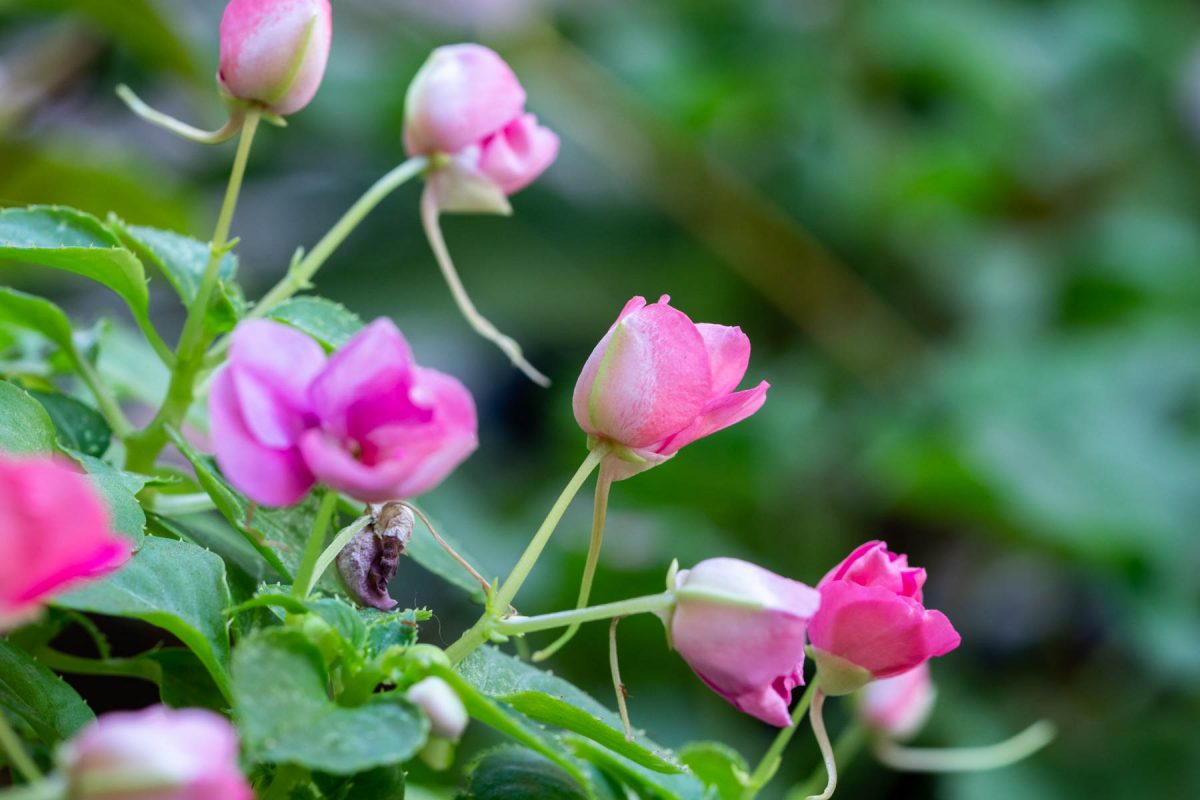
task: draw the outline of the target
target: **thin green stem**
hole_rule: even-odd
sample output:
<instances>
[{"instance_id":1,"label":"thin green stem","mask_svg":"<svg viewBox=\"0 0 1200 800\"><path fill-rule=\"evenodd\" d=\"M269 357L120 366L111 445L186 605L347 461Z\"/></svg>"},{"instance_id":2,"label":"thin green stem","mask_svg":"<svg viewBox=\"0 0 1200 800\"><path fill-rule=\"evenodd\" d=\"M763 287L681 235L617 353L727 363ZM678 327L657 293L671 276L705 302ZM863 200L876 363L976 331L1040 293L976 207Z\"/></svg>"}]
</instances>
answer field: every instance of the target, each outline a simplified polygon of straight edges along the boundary
<instances>
[{"instance_id":1,"label":"thin green stem","mask_svg":"<svg viewBox=\"0 0 1200 800\"><path fill-rule=\"evenodd\" d=\"M740 800L752 800L774 775L778 768L783 751L790 742L804 716L807 712L816 692L816 682L814 679L808 686L793 710L789 727L781 729L776 737L751 775Z\"/></svg>"},{"instance_id":2,"label":"thin green stem","mask_svg":"<svg viewBox=\"0 0 1200 800\"><path fill-rule=\"evenodd\" d=\"M190 125L153 108L140 99L128 86L121 84L116 89L116 93L134 113L149 123L165 129L183 138L202 144L218 144L233 138L241 128L243 112L239 109L235 109L226 123L220 128L214 131L205 131Z\"/></svg>"},{"instance_id":3,"label":"thin green stem","mask_svg":"<svg viewBox=\"0 0 1200 800\"><path fill-rule=\"evenodd\" d=\"M852 722L840 734L833 747L834 759L844 772L847 765L855 759L866 740L866 730L863 725L857 722ZM816 766L808 778L788 791L785 800L805 800L809 797L822 791L827 781L826 769L823 762Z\"/></svg>"},{"instance_id":4,"label":"thin green stem","mask_svg":"<svg viewBox=\"0 0 1200 800\"><path fill-rule=\"evenodd\" d=\"M598 474L595 492L591 537L576 606L578 610L587 606L598 563L605 530L606 514L611 486L613 481L612 471L603 463ZM569 642L578 631L579 625L575 624L569 628L552 644L534 654L533 661L538 662L550 657Z\"/></svg>"},{"instance_id":5,"label":"thin green stem","mask_svg":"<svg viewBox=\"0 0 1200 800\"><path fill-rule=\"evenodd\" d=\"M219 278L219 265L228 248L228 238L253 139L260 119L260 111L250 108L245 114L240 138L229 181L210 246L209 259L197 293L190 306L180 338L166 396L156 416L145 430L130 439L126 467L134 471L148 472L167 440L166 426L177 427L182 421L193 401L196 377L203 365L207 341L205 322Z\"/></svg>"},{"instance_id":6,"label":"thin green stem","mask_svg":"<svg viewBox=\"0 0 1200 800\"><path fill-rule=\"evenodd\" d=\"M813 699L810 719L814 734L818 744L826 770L827 781L823 791L818 794L811 795L807 800L830 800L836 790L838 779L838 770L836 756L830 743L823 717L823 707L826 696L822 691L818 690Z\"/></svg>"},{"instance_id":7,"label":"thin green stem","mask_svg":"<svg viewBox=\"0 0 1200 800\"><path fill-rule=\"evenodd\" d=\"M133 677L156 683L162 679L161 667L155 662L138 658L108 658L94 659L71 655L46 646L35 653L37 660L55 671L74 674Z\"/></svg>"},{"instance_id":8,"label":"thin green stem","mask_svg":"<svg viewBox=\"0 0 1200 800\"><path fill-rule=\"evenodd\" d=\"M320 555L316 561L310 581L314 587L320 580L323 574L335 560L340 553L354 537L371 523L371 517L365 516L357 519L352 523L339 531Z\"/></svg>"},{"instance_id":9,"label":"thin green stem","mask_svg":"<svg viewBox=\"0 0 1200 800\"><path fill-rule=\"evenodd\" d=\"M617 632L620 621L625 617L617 616L612 619L609 635L610 653L610 668L620 717L622 721L625 738L628 742L634 741L634 737L627 706L627 690L620 676L617 640Z\"/></svg>"},{"instance_id":10,"label":"thin green stem","mask_svg":"<svg viewBox=\"0 0 1200 800\"><path fill-rule=\"evenodd\" d=\"M103 381L91 363L83 355L78 355L76 362L80 377L95 399L100 411L116 436L121 439L127 438L133 431L133 426L125 415L115 397Z\"/></svg>"},{"instance_id":11,"label":"thin green stem","mask_svg":"<svg viewBox=\"0 0 1200 800\"><path fill-rule=\"evenodd\" d=\"M493 343L510 358L511 362L531 380L541 386L546 387L550 385L550 380L525 359L521 347L515 340L501 332L477 310L463 286L447 247L439 223L439 211L435 194L427 187L420 202L420 215L426 235L445 280L460 311L469 324L479 335Z\"/></svg>"},{"instance_id":12,"label":"thin green stem","mask_svg":"<svg viewBox=\"0 0 1200 800\"><path fill-rule=\"evenodd\" d=\"M337 504L337 493L332 490L326 490L319 506L310 535L306 544L301 563L295 576L292 591L293 596L300 600L306 600L317 580L315 569L324 549L326 534Z\"/></svg>"},{"instance_id":13,"label":"thin green stem","mask_svg":"<svg viewBox=\"0 0 1200 800\"><path fill-rule=\"evenodd\" d=\"M625 600L579 609L563 611L528 617L517 616L494 622L492 628L495 632L507 635L523 634L581 624L588 622L645 613L653 613L671 608L677 599L673 591L658 594L642 596Z\"/></svg>"},{"instance_id":14,"label":"thin green stem","mask_svg":"<svg viewBox=\"0 0 1200 800\"><path fill-rule=\"evenodd\" d=\"M1031 725L1023 731L1002 742L988 746L964 748L912 748L902 746L889 739L881 738L875 743L874 752L880 762L896 770L920 772L956 772L979 771L1001 768L1025 759L1047 745L1056 735L1055 725L1046 720L1041 720Z\"/></svg>"},{"instance_id":15,"label":"thin green stem","mask_svg":"<svg viewBox=\"0 0 1200 800\"><path fill-rule=\"evenodd\" d=\"M314 247L311 251L290 269L283 279L262 298L249 313L248 318L261 318L298 291L307 288L313 276L338 247L375 207L393 191L423 171L427 164L427 158L416 156L397 166L374 183L351 207Z\"/></svg>"},{"instance_id":16,"label":"thin green stem","mask_svg":"<svg viewBox=\"0 0 1200 800\"><path fill-rule=\"evenodd\" d=\"M26 751L20 738L10 724L5 714L0 713L0 746L7 756L10 764L19 772L26 782L32 784L43 780L43 776L32 759Z\"/></svg>"},{"instance_id":17,"label":"thin green stem","mask_svg":"<svg viewBox=\"0 0 1200 800\"><path fill-rule=\"evenodd\" d=\"M215 502L208 493L200 492L187 494L172 494L156 493L143 504L147 510L163 515L170 516L205 512L216 508Z\"/></svg>"},{"instance_id":18,"label":"thin green stem","mask_svg":"<svg viewBox=\"0 0 1200 800\"><path fill-rule=\"evenodd\" d=\"M400 503L420 518L425 527L440 547L479 583L485 595L489 592L491 587L487 580L438 533L422 511L410 503Z\"/></svg>"}]
</instances>

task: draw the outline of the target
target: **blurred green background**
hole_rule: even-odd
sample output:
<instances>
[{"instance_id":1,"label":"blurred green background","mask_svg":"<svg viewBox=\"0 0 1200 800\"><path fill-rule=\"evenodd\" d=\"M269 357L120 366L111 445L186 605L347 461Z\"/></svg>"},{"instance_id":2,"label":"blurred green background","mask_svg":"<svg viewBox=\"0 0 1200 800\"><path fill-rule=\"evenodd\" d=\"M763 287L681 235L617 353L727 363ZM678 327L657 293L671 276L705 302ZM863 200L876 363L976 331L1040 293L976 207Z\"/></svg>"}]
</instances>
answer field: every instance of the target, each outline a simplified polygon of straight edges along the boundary
<instances>
[{"instance_id":1,"label":"blurred green background","mask_svg":"<svg viewBox=\"0 0 1200 800\"><path fill-rule=\"evenodd\" d=\"M278 279L297 245L309 246L373 180L404 157L400 137L405 86L434 45L479 40L508 57L529 90L531 110L564 138L558 163L515 201L513 218L447 217L446 236L474 301L555 380L549 392L527 383L459 319L417 224L417 186L404 187L375 212L318 276L318 291L369 317L395 316L423 362L461 375L480 403L482 448L426 505L490 575L505 573L585 450L570 411L570 389L587 354L629 296L666 294L696 320L741 325L755 344L748 380L773 383L766 407L748 422L689 447L668 465L615 486L596 601L659 591L669 562L734 554L812 584L858 542L879 536L929 570L928 603L951 616L964 644L933 667L941 699L920 744L942 746L993 742L1044 716L1060 724L1060 739L1033 760L999 772L939 778L890 774L863 757L846 772L840 796L859 798L1192 798L1200 795L1200 5L1130 0L822 0L518 2L514 0L334 0L334 44L327 79L312 106L259 138L234 227L250 298ZM132 117L112 93L124 81L155 106L208 128L223 121L213 82L220 1L0 0L0 205L56 202L208 237L233 151L187 144ZM773 732L720 702L665 647L660 623L646 616L622 625L622 656L634 723L665 743L721 738L756 762ZM572 604L586 547L591 502L579 499L518 604L528 614ZM477 614L466 598L407 564L392 591L402 601L435 609L425 640L448 644ZM72 276L6 269L2 279L61 301L81 325L125 313L116 299ZM590 626L554 662L554 669L612 705L605 625ZM771 791L778 798L817 763L816 747L799 735ZM170 290L154 286L154 311L169 332L181 321ZM831 728L843 725L845 704L830 703Z\"/></svg>"}]
</instances>

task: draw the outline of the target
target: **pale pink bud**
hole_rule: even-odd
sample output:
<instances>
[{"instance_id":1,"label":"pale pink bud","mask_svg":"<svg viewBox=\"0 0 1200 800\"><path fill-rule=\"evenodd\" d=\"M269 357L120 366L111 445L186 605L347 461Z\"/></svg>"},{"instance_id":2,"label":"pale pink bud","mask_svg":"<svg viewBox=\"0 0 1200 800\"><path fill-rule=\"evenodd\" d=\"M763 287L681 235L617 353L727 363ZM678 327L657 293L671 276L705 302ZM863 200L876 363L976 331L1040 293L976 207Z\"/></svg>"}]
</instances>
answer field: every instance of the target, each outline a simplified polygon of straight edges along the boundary
<instances>
[{"instance_id":1,"label":"pale pink bud","mask_svg":"<svg viewBox=\"0 0 1200 800\"><path fill-rule=\"evenodd\" d=\"M173 710L162 705L139 711L110 713L100 717L64 746L62 760L67 779L69 796L81 800L198 800L204 798L227 800L252 800L254 794L238 767L238 739L234 728L224 717L209 711L197 709Z\"/></svg>"},{"instance_id":2,"label":"pale pink bud","mask_svg":"<svg viewBox=\"0 0 1200 800\"><path fill-rule=\"evenodd\" d=\"M113 532L108 509L90 482L62 462L46 457L10 458L0 454L0 633L36 615L49 598L87 580L100 578L124 564L131 555L131 542Z\"/></svg>"},{"instance_id":3,"label":"pale pink bud","mask_svg":"<svg viewBox=\"0 0 1200 800\"><path fill-rule=\"evenodd\" d=\"M322 81L330 48L332 24L329 0L231 0L225 9L220 26L220 66L217 81L231 97L261 105L273 113L287 115L302 109L311 101Z\"/></svg>"},{"instance_id":4,"label":"pale pink bud","mask_svg":"<svg viewBox=\"0 0 1200 800\"><path fill-rule=\"evenodd\" d=\"M748 562L729 558L704 560L690 570L681 571L676 578L677 601L670 622L672 645L707 685L740 710L770 724L786 728L790 723L788 708L793 688L803 684L806 626L820 604L820 594L808 585L782 577Z\"/></svg>"},{"instance_id":5,"label":"pale pink bud","mask_svg":"<svg viewBox=\"0 0 1200 800\"><path fill-rule=\"evenodd\" d=\"M926 722L936 700L936 690L931 680L929 667L926 663L899 675L871 682L859 691L857 708L859 715L867 725L894 739L904 739L915 735Z\"/></svg>"},{"instance_id":6,"label":"pale pink bud","mask_svg":"<svg viewBox=\"0 0 1200 800\"><path fill-rule=\"evenodd\" d=\"M685 314L670 306L666 295L650 306L642 297L634 297L621 312L617 321L597 345L585 365L574 389L573 406L576 420L587 434L614 446L613 468L617 480L664 462L688 444L751 416L763 405L769 384L764 381L752 389L735 392L749 364L751 344L740 328L693 322Z\"/></svg>"},{"instance_id":7,"label":"pale pink bud","mask_svg":"<svg viewBox=\"0 0 1200 800\"><path fill-rule=\"evenodd\" d=\"M909 568L906 555L890 553L883 542L873 541L861 546L824 577L818 586L821 594L821 609L811 622L809 634L822 688L828 694L845 694L872 680L900 675L957 647L961 638L943 613L925 609L922 603L922 588L926 577L924 569Z\"/></svg>"},{"instance_id":8,"label":"pale pink bud","mask_svg":"<svg viewBox=\"0 0 1200 800\"><path fill-rule=\"evenodd\" d=\"M431 727L431 736L451 740L459 740L468 723L469 716L461 700L452 688L443 679L436 677L428 677L411 686L406 693L407 699L422 709L430 721Z\"/></svg>"}]
</instances>

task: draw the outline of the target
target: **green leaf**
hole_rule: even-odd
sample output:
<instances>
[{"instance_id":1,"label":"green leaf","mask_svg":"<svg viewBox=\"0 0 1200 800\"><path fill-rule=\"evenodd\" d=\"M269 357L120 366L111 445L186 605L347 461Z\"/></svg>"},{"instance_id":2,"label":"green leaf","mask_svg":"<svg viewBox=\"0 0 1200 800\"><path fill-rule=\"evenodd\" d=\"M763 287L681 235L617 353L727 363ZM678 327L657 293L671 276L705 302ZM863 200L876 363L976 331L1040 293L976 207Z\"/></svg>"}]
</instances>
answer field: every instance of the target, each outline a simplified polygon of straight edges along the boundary
<instances>
[{"instance_id":1,"label":"green leaf","mask_svg":"<svg viewBox=\"0 0 1200 800\"><path fill-rule=\"evenodd\" d=\"M336 349L344 345L350 338L364 327L363 321L353 312L333 301L318 296L304 296L290 299L279 305L269 313L270 318L290 325L314 338L330 349Z\"/></svg>"},{"instance_id":2,"label":"green leaf","mask_svg":"<svg viewBox=\"0 0 1200 800\"><path fill-rule=\"evenodd\" d=\"M619 717L570 683L490 647L483 647L471 654L459 667L461 674L484 693L508 704L522 713L540 722L557 726L581 735L611 749L641 767L664 773L681 773L681 767L670 758L670 753L644 738L631 742L626 741Z\"/></svg>"},{"instance_id":3,"label":"green leaf","mask_svg":"<svg viewBox=\"0 0 1200 800\"><path fill-rule=\"evenodd\" d=\"M0 451L15 454L51 453L55 450L56 438L54 426L45 409L24 390L7 381L0 381Z\"/></svg>"},{"instance_id":4,"label":"green leaf","mask_svg":"<svg viewBox=\"0 0 1200 800\"><path fill-rule=\"evenodd\" d=\"M172 285L186 308L190 307L197 294L210 258L211 244L175 232L144 226L128 225L113 216L108 221L110 227L116 231L124 243L147 263L158 269ZM208 326L214 334L231 330L244 312L244 301L234 283L238 268L237 257L227 252L221 259L218 269L220 290L209 313Z\"/></svg>"},{"instance_id":5,"label":"green leaf","mask_svg":"<svg viewBox=\"0 0 1200 800\"><path fill-rule=\"evenodd\" d=\"M16 328L32 331L44 337L59 347L77 369L79 355L74 345L71 326L68 316L57 306L48 300L6 287L0 287L0 327L10 330Z\"/></svg>"},{"instance_id":6,"label":"green leaf","mask_svg":"<svg viewBox=\"0 0 1200 800\"><path fill-rule=\"evenodd\" d=\"M30 395L39 402L48 413L57 432L59 445L64 449L77 451L98 458L106 452L111 442L112 432L111 427L100 413L91 407L71 397L58 393L30 390Z\"/></svg>"},{"instance_id":7,"label":"green leaf","mask_svg":"<svg viewBox=\"0 0 1200 800\"><path fill-rule=\"evenodd\" d=\"M336 775L349 775L380 767L403 763L424 747L429 725L424 716L397 692L372 695L364 705L354 708L340 707L328 697L328 677L321 654L299 631L278 628L261 630L239 643L233 658L233 696L235 712L249 756L257 762L294 764Z\"/></svg>"},{"instance_id":8,"label":"green leaf","mask_svg":"<svg viewBox=\"0 0 1200 800\"><path fill-rule=\"evenodd\" d=\"M94 714L80 696L58 676L20 649L6 641L0 639L0 704L24 720L48 747L71 737L94 718Z\"/></svg>"},{"instance_id":9,"label":"green leaf","mask_svg":"<svg viewBox=\"0 0 1200 800\"><path fill-rule=\"evenodd\" d=\"M750 773L750 768L742 755L723 743L706 741L689 743L680 749L679 754L681 760L702 782L716 790L721 800L740 800Z\"/></svg>"},{"instance_id":10,"label":"green leaf","mask_svg":"<svg viewBox=\"0 0 1200 800\"><path fill-rule=\"evenodd\" d=\"M377 768L355 775L349 778L318 773L314 774L313 778L319 789L324 800L404 800L408 796L405 783L405 770L400 764Z\"/></svg>"},{"instance_id":11,"label":"green leaf","mask_svg":"<svg viewBox=\"0 0 1200 800\"><path fill-rule=\"evenodd\" d=\"M438 544L418 520L418 527L408 545L405 553L423 568L467 592L475 603L482 605L486 602L482 589L477 581L439 544ZM425 513L445 541L469 563L480 567L481 562L470 554L460 542L444 530L442 525L426 511Z\"/></svg>"},{"instance_id":12,"label":"green leaf","mask_svg":"<svg viewBox=\"0 0 1200 800\"><path fill-rule=\"evenodd\" d=\"M375 658L391 647L405 647L417 642L418 622L430 619L432 615L429 611L410 609L398 612L383 612L373 608L364 608L358 612L366 627L367 634L366 643L366 658Z\"/></svg>"},{"instance_id":13,"label":"green leaf","mask_svg":"<svg viewBox=\"0 0 1200 800\"><path fill-rule=\"evenodd\" d=\"M74 209L56 206L31 206L0 211L0 258L16 260L69 271L89 278L110 288L124 300L141 326L148 327L148 292L142 264L133 253L123 247L114 234L94 217Z\"/></svg>"},{"instance_id":14,"label":"green leaf","mask_svg":"<svg viewBox=\"0 0 1200 800\"><path fill-rule=\"evenodd\" d=\"M150 481L150 477L119 469L100 459L69 448L64 448L65 452L81 464L88 473L91 481L105 500L112 514L115 530L128 536L134 540L135 548L140 547L146 527L146 515L135 495Z\"/></svg>"},{"instance_id":15,"label":"green leaf","mask_svg":"<svg viewBox=\"0 0 1200 800\"><path fill-rule=\"evenodd\" d=\"M231 603L223 561L213 553L189 543L147 536L142 547L125 566L103 581L91 584L56 599L53 605L88 612L139 619L166 630L175 636L199 658L223 693L228 695L229 639L224 611Z\"/></svg>"},{"instance_id":16,"label":"green leaf","mask_svg":"<svg viewBox=\"0 0 1200 800\"><path fill-rule=\"evenodd\" d=\"M555 764L539 754L520 747L506 746L486 752L472 765L465 797L475 800L587 800L588 796L576 781Z\"/></svg>"},{"instance_id":17,"label":"green leaf","mask_svg":"<svg viewBox=\"0 0 1200 800\"><path fill-rule=\"evenodd\" d=\"M201 660L190 650L183 648L164 648L145 653L140 659L154 664L158 671L158 682L162 703L175 708L201 707L223 712L228 707L228 703Z\"/></svg>"},{"instance_id":18,"label":"green leaf","mask_svg":"<svg viewBox=\"0 0 1200 800\"><path fill-rule=\"evenodd\" d=\"M350 649L356 653L364 647L367 639L367 628L356 608L339 598L331 597L307 601L306 606L335 630Z\"/></svg>"}]
</instances>

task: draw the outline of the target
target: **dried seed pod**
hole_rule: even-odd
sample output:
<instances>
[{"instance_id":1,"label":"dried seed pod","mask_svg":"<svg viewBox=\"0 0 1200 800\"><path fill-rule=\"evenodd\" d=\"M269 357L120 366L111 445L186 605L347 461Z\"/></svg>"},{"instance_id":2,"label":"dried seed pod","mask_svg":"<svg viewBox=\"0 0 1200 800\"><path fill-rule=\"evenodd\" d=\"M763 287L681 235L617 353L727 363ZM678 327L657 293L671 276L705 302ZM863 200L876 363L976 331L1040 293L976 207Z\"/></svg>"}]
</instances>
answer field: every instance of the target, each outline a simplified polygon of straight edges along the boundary
<instances>
[{"instance_id":1,"label":"dried seed pod","mask_svg":"<svg viewBox=\"0 0 1200 800\"><path fill-rule=\"evenodd\" d=\"M361 604L385 611L392 610L398 603L388 594L388 583L396 574L400 558L411 538L415 520L412 511L400 502L371 505L372 522L356 535L337 557L338 571L349 593Z\"/></svg>"}]
</instances>

